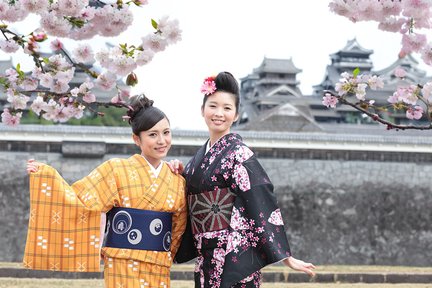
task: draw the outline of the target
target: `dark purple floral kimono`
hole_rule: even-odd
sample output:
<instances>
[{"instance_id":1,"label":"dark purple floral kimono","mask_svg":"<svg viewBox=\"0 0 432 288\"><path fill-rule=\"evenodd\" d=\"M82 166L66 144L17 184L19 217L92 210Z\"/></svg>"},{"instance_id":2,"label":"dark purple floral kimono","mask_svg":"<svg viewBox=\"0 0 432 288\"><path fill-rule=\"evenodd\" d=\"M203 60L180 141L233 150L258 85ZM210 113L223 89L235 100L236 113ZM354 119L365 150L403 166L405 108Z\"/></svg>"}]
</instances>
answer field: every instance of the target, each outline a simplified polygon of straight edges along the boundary
<instances>
[{"instance_id":1,"label":"dark purple floral kimono","mask_svg":"<svg viewBox=\"0 0 432 288\"><path fill-rule=\"evenodd\" d=\"M187 183L189 214L189 223L180 248L176 256L176 263L182 263L197 257L195 272L195 287L259 287L261 279L260 269L267 265L281 260L291 255L281 215L273 189L273 185L251 150L242 142L242 138L236 134L227 134L220 139L205 153L207 144L201 147L197 153L185 167L184 175Z\"/></svg>"}]
</instances>

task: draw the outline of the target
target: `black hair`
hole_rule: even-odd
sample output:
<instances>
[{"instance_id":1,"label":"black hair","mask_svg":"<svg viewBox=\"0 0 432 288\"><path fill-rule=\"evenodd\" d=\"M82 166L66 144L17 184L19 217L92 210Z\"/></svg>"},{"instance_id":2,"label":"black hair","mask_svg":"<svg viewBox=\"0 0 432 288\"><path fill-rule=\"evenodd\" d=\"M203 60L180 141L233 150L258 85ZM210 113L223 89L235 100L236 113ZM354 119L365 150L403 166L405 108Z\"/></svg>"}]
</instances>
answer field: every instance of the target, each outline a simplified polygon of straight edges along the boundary
<instances>
[{"instance_id":1,"label":"black hair","mask_svg":"<svg viewBox=\"0 0 432 288\"><path fill-rule=\"evenodd\" d=\"M223 71L223 72L218 73L218 74L215 78L216 91L214 92L221 91L222 91L230 93L234 95L235 105L236 109L236 113L238 113L239 109L240 101L239 90L239 86L237 81L234 77L230 72ZM203 98L203 102L202 106L204 107L209 95L205 95Z\"/></svg>"},{"instance_id":2,"label":"black hair","mask_svg":"<svg viewBox=\"0 0 432 288\"><path fill-rule=\"evenodd\" d=\"M166 115L159 109L153 106L154 101L147 98L144 94L140 94L132 97L129 100L129 106L132 108L128 110L127 114L129 117L129 123L131 126L132 130L135 135L139 136L140 132L148 130L154 126L160 121L165 118L169 121Z\"/></svg>"}]
</instances>

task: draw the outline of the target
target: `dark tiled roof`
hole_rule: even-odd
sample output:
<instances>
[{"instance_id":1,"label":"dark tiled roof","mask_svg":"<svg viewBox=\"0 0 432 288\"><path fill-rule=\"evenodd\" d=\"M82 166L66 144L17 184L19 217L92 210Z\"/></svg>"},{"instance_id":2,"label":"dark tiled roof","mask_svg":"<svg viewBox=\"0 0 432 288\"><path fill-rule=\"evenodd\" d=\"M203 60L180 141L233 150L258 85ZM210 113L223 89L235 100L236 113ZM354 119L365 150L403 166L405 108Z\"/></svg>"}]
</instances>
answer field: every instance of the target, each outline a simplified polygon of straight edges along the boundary
<instances>
[{"instance_id":1,"label":"dark tiled roof","mask_svg":"<svg viewBox=\"0 0 432 288\"><path fill-rule=\"evenodd\" d=\"M260 66L253 71L256 73L264 72L277 73L289 73L296 74L302 71L302 70L297 68L293 63L292 58L288 59L278 59L264 58L264 59Z\"/></svg>"}]
</instances>

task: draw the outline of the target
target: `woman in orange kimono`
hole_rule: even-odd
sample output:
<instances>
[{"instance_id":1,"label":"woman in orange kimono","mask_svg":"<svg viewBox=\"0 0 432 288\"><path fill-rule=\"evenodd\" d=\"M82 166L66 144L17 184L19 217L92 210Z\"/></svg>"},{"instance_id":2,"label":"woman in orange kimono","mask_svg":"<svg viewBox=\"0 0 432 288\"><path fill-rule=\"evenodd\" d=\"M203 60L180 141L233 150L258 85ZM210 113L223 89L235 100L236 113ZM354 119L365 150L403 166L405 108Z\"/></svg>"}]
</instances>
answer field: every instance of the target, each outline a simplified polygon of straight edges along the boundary
<instances>
[{"instance_id":1,"label":"woman in orange kimono","mask_svg":"<svg viewBox=\"0 0 432 288\"><path fill-rule=\"evenodd\" d=\"M152 105L153 101L147 99L143 94L131 101L131 109L128 113L133 132L133 140L141 150L141 155L137 154L127 159L113 158L100 165L87 176L71 185L67 184L60 174L51 166L30 160L27 165L27 170L30 175L30 215L27 239L23 263L26 268L60 271L72 271L89 272L100 271L100 254L103 258L105 286L111 288L170 287L170 268L186 225L187 213L185 194L185 181L183 177L172 173L168 165L162 160L167 154L171 146L171 134L169 121L163 112ZM100 235L101 213L108 213L103 244Z\"/></svg>"}]
</instances>

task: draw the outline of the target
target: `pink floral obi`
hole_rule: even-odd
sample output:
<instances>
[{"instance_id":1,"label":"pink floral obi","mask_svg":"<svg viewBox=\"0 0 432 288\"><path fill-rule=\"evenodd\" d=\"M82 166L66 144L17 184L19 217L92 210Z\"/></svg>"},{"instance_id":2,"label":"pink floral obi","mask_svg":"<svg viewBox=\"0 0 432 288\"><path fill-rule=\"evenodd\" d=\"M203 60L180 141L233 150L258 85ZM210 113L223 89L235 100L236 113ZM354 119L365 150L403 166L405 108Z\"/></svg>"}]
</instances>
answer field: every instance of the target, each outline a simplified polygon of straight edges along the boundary
<instances>
[{"instance_id":1,"label":"pink floral obi","mask_svg":"<svg viewBox=\"0 0 432 288\"><path fill-rule=\"evenodd\" d=\"M191 216L192 230L193 234L203 233L225 229L229 226L233 206L235 197L235 194L231 192L227 187L222 189L218 189L214 191L207 191L197 194L193 194L188 196L189 209Z\"/></svg>"}]
</instances>

